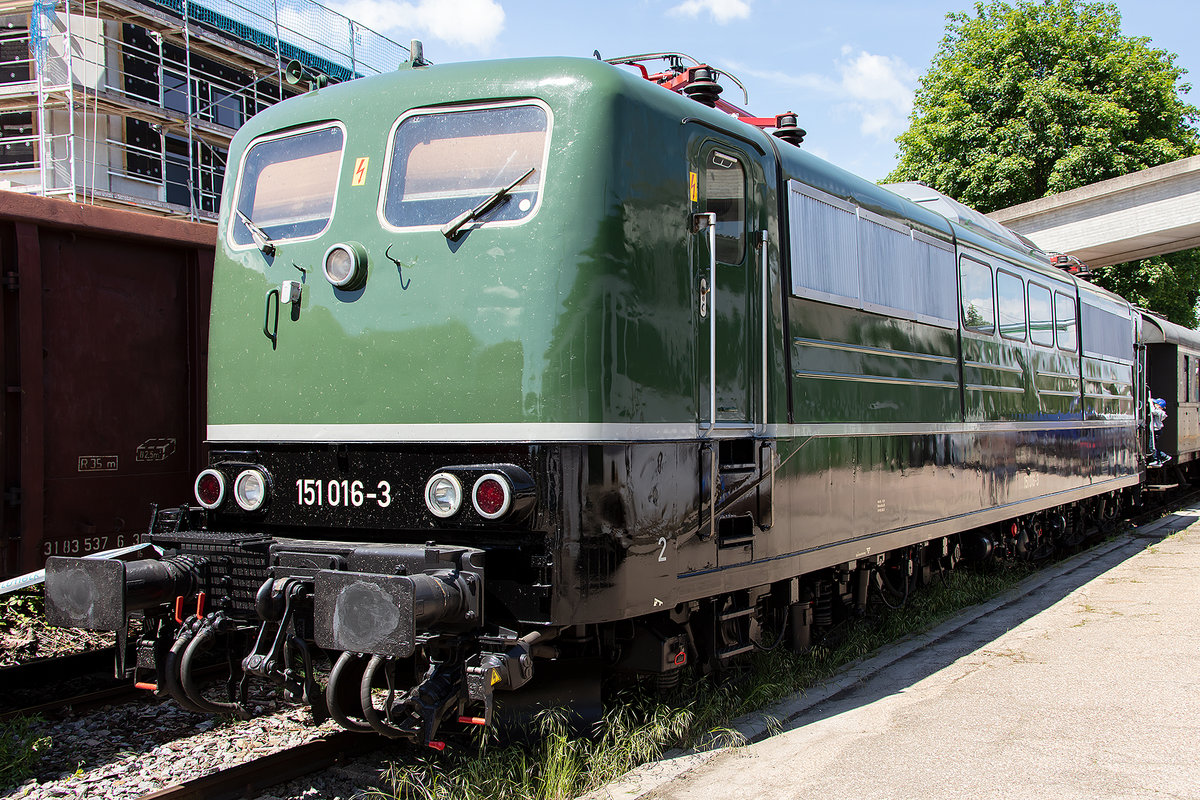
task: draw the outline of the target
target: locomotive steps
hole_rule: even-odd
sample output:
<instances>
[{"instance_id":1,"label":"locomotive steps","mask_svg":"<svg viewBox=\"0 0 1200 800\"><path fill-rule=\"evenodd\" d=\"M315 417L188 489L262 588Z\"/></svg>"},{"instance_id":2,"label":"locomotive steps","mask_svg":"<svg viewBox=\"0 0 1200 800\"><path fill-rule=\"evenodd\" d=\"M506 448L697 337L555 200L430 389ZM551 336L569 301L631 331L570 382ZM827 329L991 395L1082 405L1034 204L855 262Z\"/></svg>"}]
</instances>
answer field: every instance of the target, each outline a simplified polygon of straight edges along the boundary
<instances>
[{"instance_id":1,"label":"locomotive steps","mask_svg":"<svg viewBox=\"0 0 1200 800\"><path fill-rule=\"evenodd\" d=\"M673 799L741 797L754 785L756 798L793 797L799 785L814 796L960 797L965 796L1088 798L1154 793L1192 797L1200 788L1200 766L1194 743L1200 700L1176 689L1190 683L1200 665L1200 633L1194 624L1196 577L1200 564L1200 505L1194 505L1037 573L1001 596L965 611L928 632L904 639L849 667L811 692L735 721L734 727L750 745L671 754L585 796L589 800Z\"/></svg>"}]
</instances>

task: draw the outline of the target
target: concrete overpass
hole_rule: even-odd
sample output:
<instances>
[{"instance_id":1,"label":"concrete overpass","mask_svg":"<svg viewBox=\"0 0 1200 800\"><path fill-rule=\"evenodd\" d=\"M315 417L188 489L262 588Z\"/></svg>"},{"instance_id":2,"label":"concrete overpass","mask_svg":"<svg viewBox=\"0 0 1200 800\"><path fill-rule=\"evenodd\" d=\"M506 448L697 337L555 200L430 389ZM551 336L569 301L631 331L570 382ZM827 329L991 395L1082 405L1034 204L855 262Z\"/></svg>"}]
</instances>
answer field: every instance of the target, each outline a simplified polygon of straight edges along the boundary
<instances>
[{"instance_id":1,"label":"concrete overpass","mask_svg":"<svg viewBox=\"0 0 1200 800\"><path fill-rule=\"evenodd\" d=\"M1200 246L1200 156L1194 156L993 212L989 217L1028 237L1044 250L1072 254L1090 266L1103 266L1168 253Z\"/></svg>"}]
</instances>

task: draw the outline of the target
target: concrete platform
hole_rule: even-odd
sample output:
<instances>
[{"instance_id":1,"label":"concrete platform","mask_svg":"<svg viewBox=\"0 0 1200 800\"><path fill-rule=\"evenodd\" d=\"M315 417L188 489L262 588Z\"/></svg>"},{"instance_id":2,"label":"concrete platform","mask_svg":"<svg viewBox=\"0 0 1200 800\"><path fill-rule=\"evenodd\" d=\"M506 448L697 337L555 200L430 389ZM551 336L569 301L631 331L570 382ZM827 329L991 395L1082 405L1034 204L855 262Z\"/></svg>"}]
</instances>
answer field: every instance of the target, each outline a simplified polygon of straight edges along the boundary
<instances>
[{"instance_id":1,"label":"concrete platform","mask_svg":"<svg viewBox=\"0 0 1200 800\"><path fill-rule=\"evenodd\" d=\"M1200 507L1186 510L1039 574L1001 598L967 612L923 636L894 645L824 686L768 712L783 723L783 731L770 736L765 715L739 721L753 745L680 756L643 767L589 798L717 799L722 798L1050 798L1057 800L1108 798L1200 798L1200 528Z\"/></svg>"}]
</instances>

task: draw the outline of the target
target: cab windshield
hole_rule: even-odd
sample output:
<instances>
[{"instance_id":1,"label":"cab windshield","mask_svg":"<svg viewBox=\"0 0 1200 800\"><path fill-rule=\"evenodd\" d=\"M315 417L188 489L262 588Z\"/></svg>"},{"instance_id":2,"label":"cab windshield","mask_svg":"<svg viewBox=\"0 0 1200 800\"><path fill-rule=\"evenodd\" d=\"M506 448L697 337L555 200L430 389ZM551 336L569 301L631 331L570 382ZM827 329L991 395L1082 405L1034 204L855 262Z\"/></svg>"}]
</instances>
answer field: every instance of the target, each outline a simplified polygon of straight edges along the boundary
<instances>
[{"instance_id":1,"label":"cab windshield","mask_svg":"<svg viewBox=\"0 0 1200 800\"><path fill-rule=\"evenodd\" d=\"M264 140L251 146L244 160L238 186L236 209L274 241L312 237L321 233L328 225L333 209L344 139L343 130L337 126L328 126L291 135ZM231 225L233 241L241 246L254 243L249 229L235 213Z\"/></svg>"},{"instance_id":2,"label":"cab windshield","mask_svg":"<svg viewBox=\"0 0 1200 800\"><path fill-rule=\"evenodd\" d=\"M481 222L518 221L534 213L542 188L542 176L547 140L547 112L539 105L517 105L479 109L415 114L404 118L395 130L382 210L384 219L394 227L441 226L516 181L533 168L533 172L512 189L498 206L480 218Z\"/></svg>"}]
</instances>

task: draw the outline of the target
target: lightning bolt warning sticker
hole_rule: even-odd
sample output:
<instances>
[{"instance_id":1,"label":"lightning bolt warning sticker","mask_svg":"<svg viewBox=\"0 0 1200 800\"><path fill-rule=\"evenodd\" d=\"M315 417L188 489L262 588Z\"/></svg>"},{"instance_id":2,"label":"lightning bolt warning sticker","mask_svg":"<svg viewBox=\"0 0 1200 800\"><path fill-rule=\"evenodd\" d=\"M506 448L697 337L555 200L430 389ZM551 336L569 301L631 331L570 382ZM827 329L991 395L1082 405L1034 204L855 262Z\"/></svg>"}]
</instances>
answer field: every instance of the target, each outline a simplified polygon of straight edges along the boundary
<instances>
[{"instance_id":1,"label":"lightning bolt warning sticker","mask_svg":"<svg viewBox=\"0 0 1200 800\"><path fill-rule=\"evenodd\" d=\"M364 185L369 157L359 157L356 160L352 182L352 186L360 186Z\"/></svg>"}]
</instances>

